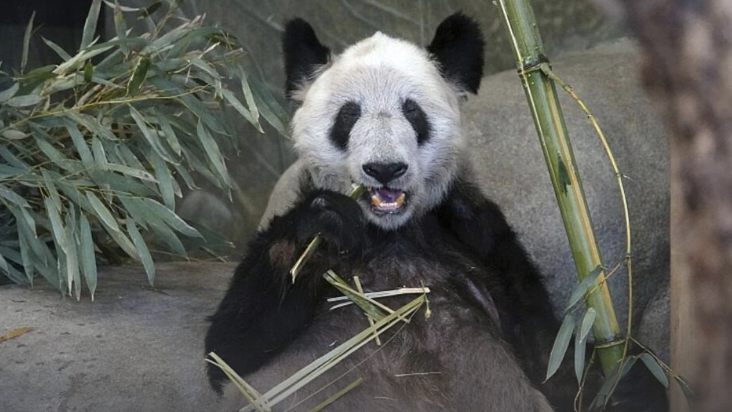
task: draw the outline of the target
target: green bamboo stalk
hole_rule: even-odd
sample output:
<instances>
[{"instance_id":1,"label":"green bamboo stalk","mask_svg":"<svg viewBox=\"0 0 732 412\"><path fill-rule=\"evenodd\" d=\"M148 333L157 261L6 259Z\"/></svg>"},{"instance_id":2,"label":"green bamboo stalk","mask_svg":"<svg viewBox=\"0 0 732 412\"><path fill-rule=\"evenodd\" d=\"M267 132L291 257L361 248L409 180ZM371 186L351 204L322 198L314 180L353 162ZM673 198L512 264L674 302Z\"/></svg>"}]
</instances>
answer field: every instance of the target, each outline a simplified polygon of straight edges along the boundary
<instances>
[{"instance_id":1,"label":"green bamboo stalk","mask_svg":"<svg viewBox=\"0 0 732 412\"><path fill-rule=\"evenodd\" d=\"M584 278L598 267L604 268L593 230L589 213L554 83L541 69L541 64L548 64L532 7L528 0L498 0L497 5L506 25L517 62L520 76L532 114L554 189L580 280ZM597 279L598 287L586 296L586 303L597 312L593 328L599 360L606 377L623 357L624 342L614 311L611 297L605 281L605 274L601 273Z\"/></svg>"}]
</instances>

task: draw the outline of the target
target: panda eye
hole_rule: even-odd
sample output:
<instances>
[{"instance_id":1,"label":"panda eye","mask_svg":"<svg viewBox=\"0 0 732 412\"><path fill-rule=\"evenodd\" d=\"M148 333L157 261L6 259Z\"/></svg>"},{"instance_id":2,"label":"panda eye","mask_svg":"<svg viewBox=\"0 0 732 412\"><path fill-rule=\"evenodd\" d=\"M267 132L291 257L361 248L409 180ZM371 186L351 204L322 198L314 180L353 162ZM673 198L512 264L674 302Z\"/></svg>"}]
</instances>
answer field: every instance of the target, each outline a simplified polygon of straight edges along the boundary
<instances>
[{"instance_id":1,"label":"panda eye","mask_svg":"<svg viewBox=\"0 0 732 412\"><path fill-rule=\"evenodd\" d=\"M404 103L402 108L404 113L407 115L412 115L416 113L419 108L417 104L413 100L409 99L407 99Z\"/></svg>"},{"instance_id":2,"label":"panda eye","mask_svg":"<svg viewBox=\"0 0 732 412\"><path fill-rule=\"evenodd\" d=\"M428 140L429 140L430 134L430 125L425 113L417 103L410 99L404 101L402 107L402 111L405 117L412 126L416 133L419 146Z\"/></svg>"},{"instance_id":3,"label":"panda eye","mask_svg":"<svg viewBox=\"0 0 732 412\"><path fill-rule=\"evenodd\" d=\"M330 139L336 146L342 150L346 149L348 142L350 133L355 124L361 116L361 108L359 104L355 102L346 102L339 110L337 114L332 128L330 134Z\"/></svg>"}]
</instances>

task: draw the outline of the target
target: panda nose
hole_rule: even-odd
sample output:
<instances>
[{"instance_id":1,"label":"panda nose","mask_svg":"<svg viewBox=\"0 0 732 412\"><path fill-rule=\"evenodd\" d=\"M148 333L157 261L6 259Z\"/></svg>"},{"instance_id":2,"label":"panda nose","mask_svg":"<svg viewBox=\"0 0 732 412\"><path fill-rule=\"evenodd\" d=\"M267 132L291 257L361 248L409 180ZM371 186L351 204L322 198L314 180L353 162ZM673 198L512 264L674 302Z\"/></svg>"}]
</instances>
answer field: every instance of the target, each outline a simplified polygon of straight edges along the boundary
<instances>
[{"instance_id":1,"label":"panda nose","mask_svg":"<svg viewBox=\"0 0 732 412\"><path fill-rule=\"evenodd\" d=\"M381 183L385 185L389 182L405 174L408 168L408 165L400 162L396 163L370 163L364 164L362 168L366 174L374 178Z\"/></svg>"}]
</instances>

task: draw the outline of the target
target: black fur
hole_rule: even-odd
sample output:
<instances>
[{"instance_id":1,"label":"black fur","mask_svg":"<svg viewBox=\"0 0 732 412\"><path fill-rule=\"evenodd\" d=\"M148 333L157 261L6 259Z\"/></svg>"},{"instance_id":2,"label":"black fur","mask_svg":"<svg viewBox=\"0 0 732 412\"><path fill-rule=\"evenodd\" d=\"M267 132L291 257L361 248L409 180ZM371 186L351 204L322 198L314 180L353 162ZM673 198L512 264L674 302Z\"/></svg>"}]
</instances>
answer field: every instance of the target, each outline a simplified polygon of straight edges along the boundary
<instances>
[{"instance_id":1,"label":"black fur","mask_svg":"<svg viewBox=\"0 0 732 412\"><path fill-rule=\"evenodd\" d=\"M435 36L427 49L439 63L443 76L464 89L475 94L479 89L483 71L484 61L483 51L485 46L481 30L476 21L460 13L456 13L447 18L438 26Z\"/></svg>"},{"instance_id":2,"label":"black fur","mask_svg":"<svg viewBox=\"0 0 732 412\"><path fill-rule=\"evenodd\" d=\"M339 109L330 132L330 139L338 148L344 151L346 150L350 133L355 124L361 116L361 108L359 104L355 102L347 102Z\"/></svg>"},{"instance_id":3,"label":"black fur","mask_svg":"<svg viewBox=\"0 0 732 412\"><path fill-rule=\"evenodd\" d=\"M430 134L430 125L427 117L425 113L417 103L411 99L406 99L402 106L402 111L405 117L411 124L417 135L418 144L422 145L424 143L429 140Z\"/></svg>"},{"instance_id":4,"label":"black fur","mask_svg":"<svg viewBox=\"0 0 732 412\"><path fill-rule=\"evenodd\" d=\"M481 316L468 327L485 332L486 339L505 339L528 376L558 411L571 411L577 388L570 361L566 362L559 375L542 384L547 360L559 323L550 310L550 301L539 274L527 256L499 208L466 183L456 182L443 202L420 219L397 230L386 232L366 222L356 201L337 193L312 189L304 191L309 194L286 214L273 220L268 230L260 233L250 245L247 256L237 269L229 289L215 314L206 339L206 352L214 351L242 375L256 371L298 338L316 318L325 323L330 315L323 300L334 292L319 275L331 268L346 278L354 269L392 253L407 261L418 258L433 262L435 267L457 265L464 269L453 272L450 278L439 278L440 270L420 275L425 284L433 289L434 312L449 310L438 305L443 292L435 287L444 284L459 300L461 306ZM611 405L608 410L625 411L630 403L642 411L664 411L663 387L641 370L635 373L639 378L620 387L620 394L627 395L616 408ZM327 241L307 265L295 284L291 286L288 269L307 244L319 232ZM285 242L292 245L295 253L282 262L272 260L272 248ZM648 388L655 393L660 406L646 409L639 408L636 397L648 395ZM214 388L219 391L225 377L217 367L209 365L209 377ZM384 280L364 278L365 287L373 286ZM362 315L355 311L349 319L357 324ZM639 381L644 382L645 389L638 389ZM402 279L392 279L398 285L402 285ZM483 359L488 365L497 360ZM429 357L414 362L429 362ZM588 386L599 386L591 380Z\"/></svg>"},{"instance_id":5,"label":"black fur","mask_svg":"<svg viewBox=\"0 0 732 412\"><path fill-rule=\"evenodd\" d=\"M290 21L286 24L283 39L283 47L285 64L286 80L286 92L288 97L291 97L293 92L299 89L312 78L314 73L318 67L327 63L330 56L330 50L319 41L311 25L302 19L298 18Z\"/></svg>"}]
</instances>

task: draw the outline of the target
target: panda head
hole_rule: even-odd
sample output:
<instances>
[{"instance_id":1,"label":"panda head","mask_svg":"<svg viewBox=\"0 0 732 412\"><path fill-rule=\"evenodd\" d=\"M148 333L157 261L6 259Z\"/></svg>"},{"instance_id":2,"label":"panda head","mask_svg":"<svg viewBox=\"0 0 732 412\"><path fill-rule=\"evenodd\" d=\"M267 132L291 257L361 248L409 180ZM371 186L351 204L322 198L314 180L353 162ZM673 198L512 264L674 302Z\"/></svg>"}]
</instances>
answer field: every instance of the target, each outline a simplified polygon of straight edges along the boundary
<instances>
[{"instance_id":1,"label":"panda head","mask_svg":"<svg viewBox=\"0 0 732 412\"><path fill-rule=\"evenodd\" d=\"M354 184L362 185L367 189L359 202L369 220L383 229L395 229L440 203L464 160L465 140L462 129L459 102L467 92L477 93L483 69L483 38L476 22L459 13L449 17L440 24L430 45L424 49L406 41L392 38L379 32L353 45L337 56L331 56L329 49L320 43L310 25L301 19L288 22L283 40L288 97L298 105L292 121L292 130L296 151L305 164L316 188L348 193Z\"/></svg>"}]
</instances>

